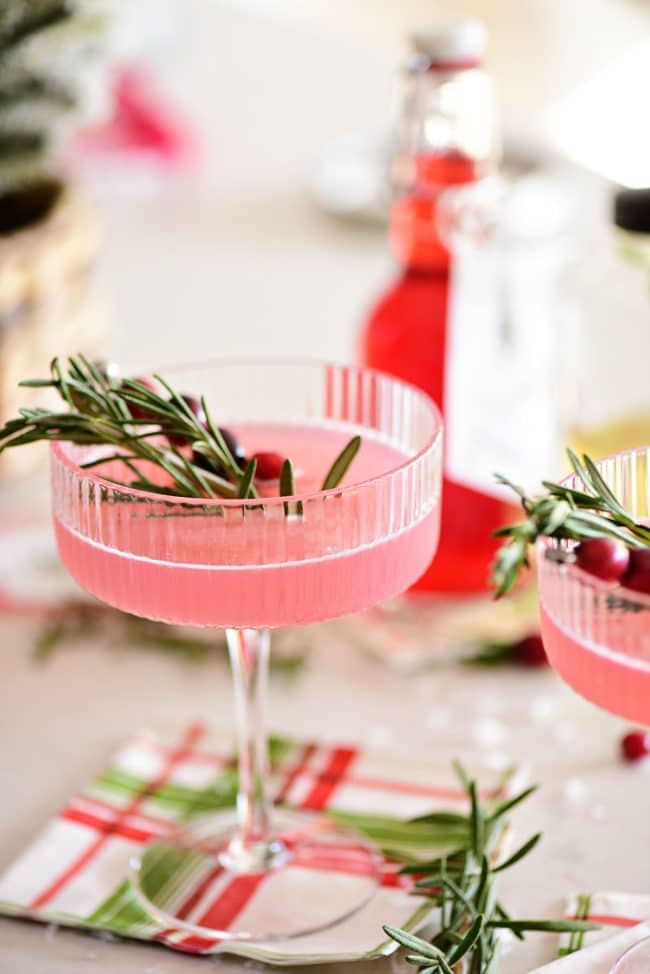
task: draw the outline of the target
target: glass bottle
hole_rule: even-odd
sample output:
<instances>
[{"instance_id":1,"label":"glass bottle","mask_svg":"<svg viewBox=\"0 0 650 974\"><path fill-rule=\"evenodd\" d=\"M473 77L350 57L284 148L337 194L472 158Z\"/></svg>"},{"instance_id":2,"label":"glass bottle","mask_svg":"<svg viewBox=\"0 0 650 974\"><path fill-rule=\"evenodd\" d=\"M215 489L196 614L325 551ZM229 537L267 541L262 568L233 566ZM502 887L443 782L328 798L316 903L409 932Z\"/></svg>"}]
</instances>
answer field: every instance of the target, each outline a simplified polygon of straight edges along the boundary
<instances>
[{"instance_id":1,"label":"glass bottle","mask_svg":"<svg viewBox=\"0 0 650 974\"><path fill-rule=\"evenodd\" d=\"M612 227L602 246L591 242L585 258L574 273L572 290L576 312L577 324L573 339L573 414L570 418L570 441L574 448L598 458L627 449L650 444L650 189L616 191L613 197Z\"/></svg>"},{"instance_id":2,"label":"glass bottle","mask_svg":"<svg viewBox=\"0 0 650 974\"><path fill-rule=\"evenodd\" d=\"M390 222L390 243L401 269L370 312L361 337L360 356L363 363L408 380L426 391L446 411L445 397L453 338L450 332L450 288L453 270L447 243L441 239L438 220L441 200L450 187L470 187L493 173L499 154L491 80L482 67L487 38L483 24L476 20L460 20L411 37L411 55L402 76L401 112L397 133L393 172L395 193ZM486 591L496 543L491 532L512 518L512 506L502 497L450 476L447 469L443 489L443 525L438 556L415 587L422 591L464 594Z\"/></svg>"}]
</instances>

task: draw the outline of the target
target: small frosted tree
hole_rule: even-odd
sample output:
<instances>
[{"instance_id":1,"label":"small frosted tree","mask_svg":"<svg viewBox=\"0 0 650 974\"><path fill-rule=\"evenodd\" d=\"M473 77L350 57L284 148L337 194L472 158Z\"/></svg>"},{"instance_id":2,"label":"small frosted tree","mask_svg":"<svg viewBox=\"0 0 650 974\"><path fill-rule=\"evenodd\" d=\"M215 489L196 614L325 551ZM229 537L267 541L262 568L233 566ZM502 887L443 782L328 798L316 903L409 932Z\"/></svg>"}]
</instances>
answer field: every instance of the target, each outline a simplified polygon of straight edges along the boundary
<instances>
[{"instance_id":1,"label":"small frosted tree","mask_svg":"<svg viewBox=\"0 0 650 974\"><path fill-rule=\"evenodd\" d=\"M0 0L0 228L6 232L44 216L59 190L53 166L54 152L63 134L70 125L97 113L102 105L107 88L104 76L111 18L109 0Z\"/></svg>"}]
</instances>

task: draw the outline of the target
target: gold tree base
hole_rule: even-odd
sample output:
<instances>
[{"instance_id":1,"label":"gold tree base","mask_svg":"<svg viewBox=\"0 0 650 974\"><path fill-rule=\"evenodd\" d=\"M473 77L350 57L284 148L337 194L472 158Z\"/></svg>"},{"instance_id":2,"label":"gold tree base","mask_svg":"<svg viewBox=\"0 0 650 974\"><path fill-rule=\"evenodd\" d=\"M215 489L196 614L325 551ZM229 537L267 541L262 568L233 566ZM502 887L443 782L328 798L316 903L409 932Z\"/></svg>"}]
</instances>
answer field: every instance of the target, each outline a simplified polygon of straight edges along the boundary
<instances>
[{"instance_id":1,"label":"gold tree base","mask_svg":"<svg viewBox=\"0 0 650 974\"><path fill-rule=\"evenodd\" d=\"M26 377L45 374L53 356L81 351L93 358L102 352L108 325L108 312L93 280L101 236L95 211L73 191L65 187L53 208L43 220L12 233L0 235L0 423L16 414L19 406L37 407L47 405L49 390L17 389L17 383ZM47 450L39 446L31 450L10 450L0 455L0 479L27 473L39 463L46 462Z\"/></svg>"}]
</instances>

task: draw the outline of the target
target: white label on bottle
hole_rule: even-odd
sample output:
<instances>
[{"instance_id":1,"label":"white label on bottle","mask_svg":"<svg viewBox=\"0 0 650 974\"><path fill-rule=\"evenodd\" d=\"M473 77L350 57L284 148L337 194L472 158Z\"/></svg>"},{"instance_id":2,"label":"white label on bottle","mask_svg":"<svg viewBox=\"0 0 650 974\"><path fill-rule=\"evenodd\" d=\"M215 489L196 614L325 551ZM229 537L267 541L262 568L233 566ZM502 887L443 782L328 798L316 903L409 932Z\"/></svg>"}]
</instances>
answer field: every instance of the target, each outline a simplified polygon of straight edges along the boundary
<instances>
[{"instance_id":1,"label":"white label on bottle","mask_svg":"<svg viewBox=\"0 0 650 974\"><path fill-rule=\"evenodd\" d=\"M511 491L496 484L496 472L529 489L536 489L541 479L550 477L556 465L557 433L554 381L555 340L557 309L558 254L547 244L524 243L510 249L493 242L480 245L458 240L453 255L449 298L445 404L446 428L446 471L449 478L486 493L512 497Z\"/></svg>"}]
</instances>

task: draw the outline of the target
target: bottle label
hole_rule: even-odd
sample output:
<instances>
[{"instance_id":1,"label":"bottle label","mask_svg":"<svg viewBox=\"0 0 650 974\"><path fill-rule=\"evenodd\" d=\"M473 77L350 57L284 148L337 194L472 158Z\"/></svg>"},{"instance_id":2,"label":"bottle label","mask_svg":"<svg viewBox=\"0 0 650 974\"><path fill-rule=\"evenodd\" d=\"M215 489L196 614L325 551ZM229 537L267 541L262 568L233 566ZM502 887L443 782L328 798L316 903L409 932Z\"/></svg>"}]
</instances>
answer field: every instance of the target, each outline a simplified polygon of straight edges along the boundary
<instances>
[{"instance_id":1,"label":"bottle label","mask_svg":"<svg viewBox=\"0 0 650 974\"><path fill-rule=\"evenodd\" d=\"M446 470L448 478L489 494L512 499L512 492L497 483L494 475L499 473L533 491L557 466L557 409L555 403L555 342L560 261L553 244L527 241L508 245L498 241L459 239L453 241L449 302L445 382Z\"/></svg>"}]
</instances>

